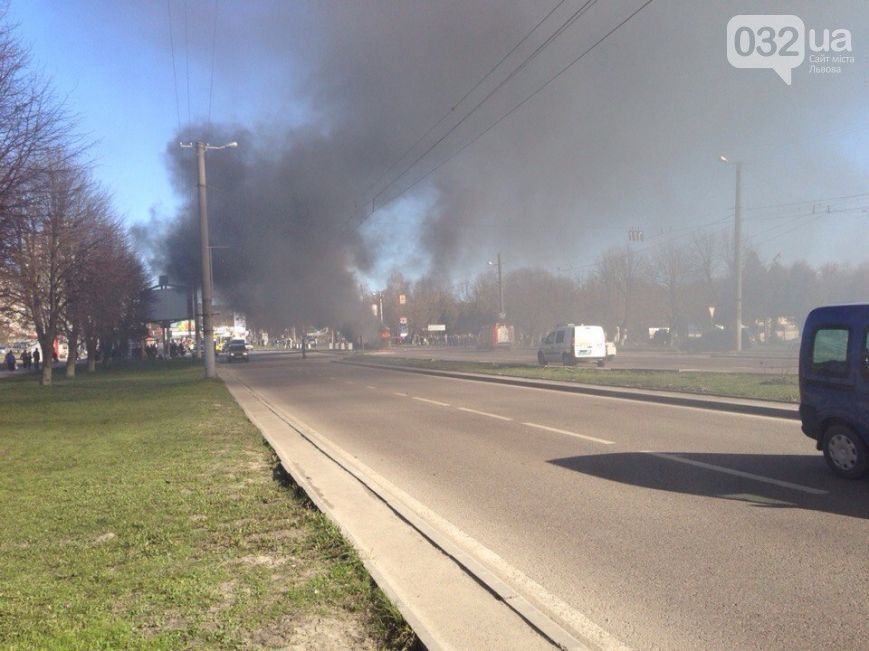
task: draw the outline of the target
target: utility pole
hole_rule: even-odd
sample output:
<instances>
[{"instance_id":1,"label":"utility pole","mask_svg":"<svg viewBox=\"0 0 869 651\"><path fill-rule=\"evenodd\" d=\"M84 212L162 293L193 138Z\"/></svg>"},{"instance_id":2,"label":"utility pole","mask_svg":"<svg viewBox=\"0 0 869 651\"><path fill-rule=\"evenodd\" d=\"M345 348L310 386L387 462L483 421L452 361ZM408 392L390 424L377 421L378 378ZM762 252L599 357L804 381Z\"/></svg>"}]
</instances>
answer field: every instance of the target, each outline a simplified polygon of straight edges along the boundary
<instances>
[{"instance_id":1,"label":"utility pole","mask_svg":"<svg viewBox=\"0 0 869 651\"><path fill-rule=\"evenodd\" d=\"M194 143L180 143L181 148L196 148L198 169L198 186L202 288L202 304L203 342L206 378L216 378L216 369L213 335L212 292L211 254L209 244L207 208L205 153L207 149L221 149L233 147L237 147L237 143L233 142L220 146L211 146L201 140Z\"/></svg>"},{"instance_id":2,"label":"utility pole","mask_svg":"<svg viewBox=\"0 0 869 651\"><path fill-rule=\"evenodd\" d=\"M499 321L505 321L506 315L504 305L503 279L502 272L502 265L500 251L497 255L496 262L489 261L488 265L497 265L498 282L499 290L499 316L498 314Z\"/></svg>"},{"instance_id":3,"label":"utility pole","mask_svg":"<svg viewBox=\"0 0 869 651\"><path fill-rule=\"evenodd\" d=\"M736 278L736 313L733 318L736 323L736 340L734 350L742 353L742 162L729 160L726 156L719 156L722 163L729 163L736 166L736 198L733 210L733 263L734 269L733 274Z\"/></svg>"},{"instance_id":4,"label":"utility pole","mask_svg":"<svg viewBox=\"0 0 869 651\"><path fill-rule=\"evenodd\" d=\"M742 352L742 344L743 280L743 274L741 226L741 178L742 162L736 162L736 171L735 208L734 234L735 256L735 296L736 304L735 308L736 352Z\"/></svg>"},{"instance_id":5,"label":"utility pole","mask_svg":"<svg viewBox=\"0 0 869 651\"><path fill-rule=\"evenodd\" d=\"M212 378L216 377L215 353L213 340L212 299L212 288L211 253L209 245L209 234L207 212L206 172L205 159L206 143L199 141L196 145L198 168L198 186L202 279L202 301L205 374L206 378Z\"/></svg>"},{"instance_id":6,"label":"utility pole","mask_svg":"<svg viewBox=\"0 0 869 651\"><path fill-rule=\"evenodd\" d=\"M195 342L195 349L193 357L198 360L200 355L199 351L201 340L201 331L199 298L199 294L195 285L193 286L193 308L194 320Z\"/></svg>"},{"instance_id":7,"label":"utility pole","mask_svg":"<svg viewBox=\"0 0 869 651\"><path fill-rule=\"evenodd\" d=\"M503 279L502 272L502 265L500 251L497 255L498 278L499 286L499 320L503 321L506 317L504 302Z\"/></svg>"},{"instance_id":8,"label":"utility pole","mask_svg":"<svg viewBox=\"0 0 869 651\"><path fill-rule=\"evenodd\" d=\"M741 224L741 181L742 161L730 161L726 156L720 155L720 161L735 165L736 173L735 186L734 235L735 312L735 352L742 352L742 314L743 274Z\"/></svg>"}]
</instances>

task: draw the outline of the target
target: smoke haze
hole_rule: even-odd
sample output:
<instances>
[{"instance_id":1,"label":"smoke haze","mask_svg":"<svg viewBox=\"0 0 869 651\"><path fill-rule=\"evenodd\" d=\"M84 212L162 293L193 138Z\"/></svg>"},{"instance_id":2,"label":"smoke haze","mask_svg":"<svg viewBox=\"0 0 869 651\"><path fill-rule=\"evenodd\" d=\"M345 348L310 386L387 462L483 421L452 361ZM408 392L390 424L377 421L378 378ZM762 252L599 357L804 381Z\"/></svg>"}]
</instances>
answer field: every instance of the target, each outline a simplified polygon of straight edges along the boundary
<instances>
[{"instance_id":1,"label":"smoke haze","mask_svg":"<svg viewBox=\"0 0 869 651\"><path fill-rule=\"evenodd\" d=\"M230 248L215 250L214 276L219 289L233 305L282 325L301 318L334 323L359 292L360 277L382 281L393 266L412 277L431 271L456 281L477 273L498 250L510 267L529 264L572 270L585 268L607 246L624 243L626 228L637 226L654 242L703 225L727 232L733 203L733 169L717 161L721 153L744 162L745 238L764 254L819 263L829 260L859 263L867 254L854 232L865 231L866 213L798 220L813 200L867 192L867 27L865 2L787 3L810 26L852 29L856 61L839 75L811 76L804 70L795 70L793 86L786 86L770 71L733 69L724 55L724 29L730 16L748 11L742 3L654 2L516 112L449 161L454 154L640 6L640 1L600 1L407 173L395 178L582 5L568 1L476 91L452 112L452 108L557 2L492 3L484 2L225 3L219 14L213 121L183 126L167 150L168 167L179 194L188 200L156 262L176 274L194 274L198 264L194 154L173 142L203 138L215 144L237 139L240 149L208 153L209 207L212 243ZM190 42L202 70L212 55L209 29ZM391 165L446 112L451 115L388 174ZM752 3L751 13L781 12L780 3ZM832 204L834 209L866 206L865 197ZM811 202L779 210L759 207L792 202Z\"/></svg>"}]
</instances>

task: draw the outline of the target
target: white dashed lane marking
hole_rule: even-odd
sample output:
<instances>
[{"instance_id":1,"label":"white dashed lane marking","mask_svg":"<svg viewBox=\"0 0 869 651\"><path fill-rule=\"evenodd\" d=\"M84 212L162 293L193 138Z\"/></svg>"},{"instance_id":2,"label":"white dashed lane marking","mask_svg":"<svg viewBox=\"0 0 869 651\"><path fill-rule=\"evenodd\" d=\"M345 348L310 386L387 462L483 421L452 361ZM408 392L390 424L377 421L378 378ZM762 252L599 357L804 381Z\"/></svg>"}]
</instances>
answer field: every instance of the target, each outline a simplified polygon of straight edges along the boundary
<instances>
[{"instance_id":1,"label":"white dashed lane marking","mask_svg":"<svg viewBox=\"0 0 869 651\"><path fill-rule=\"evenodd\" d=\"M828 493L828 491L763 476L743 471L707 463L670 454L647 451L642 452L657 457L721 473L754 480L760 482L783 487L802 492L815 495L823 495Z\"/></svg>"},{"instance_id":2,"label":"white dashed lane marking","mask_svg":"<svg viewBox=\"0 0 869 651\"><path fill-rule=\"evenodd\" d=\"M513 419L509 417L499 415L488 412L473 409L464 407L457 407L457 409L464 412L471 413L505 421L512 421Z\"/></svg>"},{"instance_id":3,"label":"white dashed lane marking","mask_svg":"<svg viewBox=\"0 0 869 651\"><path fill-rule=\"evenodd\" d=\"M530 422L524 422L523 424L529 427L535 428L551 432L573 437L591 441L607 445L613 445L615 442L587 435L585 435L557 428Z\"/></svg>"},{"instance_id":4,"label":"white dashed lane marking","mask_svg":"<svg viewBox=\"0 0 869 651\"><path fill-rule=\"evenodd\" d=\"M416 396L412 396L412 399L426 403L444 407L450 407L449 403L442 402L421 397Z\"/></svg>"},{"instance_id":5,"label":"white dashed lane marking","mask_svg":"<svg viewBox=\"0 0 869 651\"><path fill-rule=\"evenodd\" d=\"M734 476L750 479L760 482L787 488L810 494L821 495L829 493L827 491L803 485L754 474L747 472L707 463L670 454L647 451L641 452L660 458ZM613 441L532 422L522 422L525 426L549 432L581 439L605 445L615 445ZM460 411L504 421L513 421L513 418L466 407L454 407ZM394 392L393 395L400 397L410 397L414 400L441 407L451 407L449 403L418 396L412 396L403 392ZM378 390L375 385L365 385L367 389ZM344 380L348 384L354 384L353 380Z\"/></svg>"}]
</instances>

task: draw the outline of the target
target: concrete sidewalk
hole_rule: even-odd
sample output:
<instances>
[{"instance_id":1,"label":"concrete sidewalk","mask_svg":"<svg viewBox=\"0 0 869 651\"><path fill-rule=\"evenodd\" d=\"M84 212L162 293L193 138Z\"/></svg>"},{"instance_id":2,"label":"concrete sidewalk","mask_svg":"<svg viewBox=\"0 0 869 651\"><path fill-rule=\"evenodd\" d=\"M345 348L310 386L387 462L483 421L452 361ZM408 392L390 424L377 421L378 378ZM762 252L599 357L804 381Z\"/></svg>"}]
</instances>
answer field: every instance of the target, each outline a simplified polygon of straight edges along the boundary
<instances>
[{"instance_id":1,"label":"concrete sidewalk","mask_svg":"<svg viewBox=\"0 0 869 651\"><path fill-rule=\"evenodd\" d=\"M622 645L591 625L583 631L562 623L538 607L473 554L446 524L395 486L288 413L275 406L246 384L231 369L220 369L226 385L253 424L257 426L278 455L285 468L323 512L338 525L359 554L370 574L400 611L428 649L475 648L481 649L614 648Z\"/></svg>"}]
</instances>

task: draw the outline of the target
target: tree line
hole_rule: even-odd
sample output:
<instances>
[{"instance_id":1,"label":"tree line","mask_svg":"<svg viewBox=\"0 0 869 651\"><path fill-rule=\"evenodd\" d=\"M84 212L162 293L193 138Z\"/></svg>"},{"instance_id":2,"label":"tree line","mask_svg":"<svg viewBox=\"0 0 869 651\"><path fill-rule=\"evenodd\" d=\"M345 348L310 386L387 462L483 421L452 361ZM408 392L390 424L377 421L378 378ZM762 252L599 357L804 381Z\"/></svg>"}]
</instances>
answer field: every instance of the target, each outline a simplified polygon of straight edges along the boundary
<instances>
[{"instance_id":1,"label":"tree line","mask_svg":"<svg viewBox=\"0 0 869 651\"><path fill-rule=\"evenodd\" d=\"M710 231L696 232L691 238L673 239L639 250L630 246L610 248L575 271L552 272L536 267L507 268L503 277L506 321L515 327L518 339L536 344L555 324L571 322L604 325L610 338L620 337L634 343L647 340L649 328L669 328L671 345L685 342L689 336L733 326L735 309L734 268L731 243ZM785 266L776 258L765 262L755 249L745 247L743 267L743 322L754 339L768 341L776 339L780 318L801 326L808 312L817 305L865 300L869 284L869 261L854 266L832 262L814 268L801 260ZM369 292L365 300L377 305L382 297L384 324L396 333L400 317L407 317L411 330L421 334L429 324L445 324L448 333L475 334L482 328L498 321L499 293L497 274L490 270L459 286L432 274L411 282L395 271L382 292Z\"/></svg>"},{"instance_id":2,"label":"tree line","mask_svg":"<svg viewBox=\"0 0 869 651\"><path fill-rule=\"evenodd\" d=\"M50 83L31 70L30 60L12 28L3 19L0 23L0 316L34 331L45 359L40 380L43 385L52 384L52 353L57 337L65 336L70 346L66 374L73 377L79 344L86 348L89 369L94 371L98 350L107 361L115 348L125 345L128 337L140 326L146 297L146 276L107 194L92 178L85 146L75 132L75 123L54 95Z\"/></svg>"}]
</instances>

